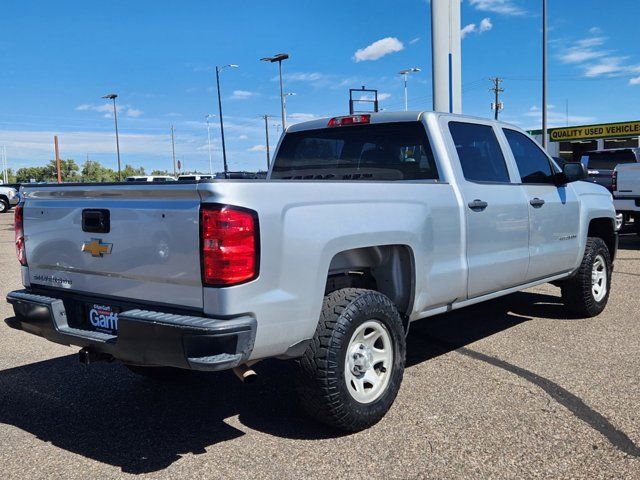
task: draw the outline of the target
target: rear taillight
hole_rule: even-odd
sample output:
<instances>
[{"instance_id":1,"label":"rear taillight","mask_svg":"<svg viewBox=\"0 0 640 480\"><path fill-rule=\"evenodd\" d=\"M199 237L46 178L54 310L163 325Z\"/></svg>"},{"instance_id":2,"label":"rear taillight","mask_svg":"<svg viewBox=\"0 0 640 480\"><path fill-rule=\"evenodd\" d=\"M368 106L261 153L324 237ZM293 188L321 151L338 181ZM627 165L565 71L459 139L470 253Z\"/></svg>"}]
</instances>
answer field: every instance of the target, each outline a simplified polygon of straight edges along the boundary
<instances>
[{"instance_id":1,"label":"rear taillight","mask_svg":"<svg viewBox=\"0 0 640 480\"><path fill-rule=\"evenodd\" d=\"M611 187L612 191L617 191L618 186L617 181L618 183L618 174L617 170L614 170L612 173L612 182Z\"/></svg>"},{"instance_id":2,"label":"rear taillight","mask_svg":"<svg viewBox=\"0 0 640 480\"><path fill-rule=\"evenodd\" d=\"M200 217L202 270L203 284L210 286L230 286L249 281L257 277L258 271L259 238L257 217L255 212L228 206L214 205L202 205Z\"/></svg>"},{"instance_id":3,"label":"rear taillight","mask_svg":"<svg viewBox=\"0 0 640 480\"><path fill-rule=\"evenodd\" d=\"M21 265L26 266L27 262L25 251L25 244L23 222L23 206L24 205L20 204L15 207L15 218L14 222L15 240L15 244L17 257Z\"/></svg>"},{"instance_id":4,"label":"rear taillight","mask_svg":"<svg viewBox=\"0 0 640 480\"><path fill-rule=\"evenodd\" d=\"M352 125L361 124L366 124L370 123L370 115L355 115L339 117L335 117L330 119L327 125L329 127L336 127Z\"/></svg>"}]
</instances>

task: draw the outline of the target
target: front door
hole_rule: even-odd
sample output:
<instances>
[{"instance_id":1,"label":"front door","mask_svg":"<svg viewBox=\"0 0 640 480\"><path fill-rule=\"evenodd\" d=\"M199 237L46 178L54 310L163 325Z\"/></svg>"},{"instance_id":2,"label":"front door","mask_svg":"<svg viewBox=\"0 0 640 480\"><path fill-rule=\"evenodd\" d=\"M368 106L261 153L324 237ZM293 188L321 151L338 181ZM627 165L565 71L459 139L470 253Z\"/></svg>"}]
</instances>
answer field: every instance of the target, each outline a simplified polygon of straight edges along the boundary
<instances>
[{"instance_id":1,"label":"front door","mask_svg":"<svg viewBox=\"0 0 640 480\"><path fill-rule=\"evenodd\" d=\"M554 181L555 173L549 158L535 142L523 133L509 129L503 129L518 169L529 209L530 235L529 241L530 261L526 280L532 281L568 271L575 268L579 246L579 230L580 222L579 201L573 189L567 186L557 186Z\"/></svg>"},{"instance_id":2,"label":"front door","mask_svg":"<svg viewBox=\"0 0 640 480\"><path fill-rule=\"evenodd\" d=\"M451 121L448 127L460 161L461 173L465 180L461 182L467 229L468 299L519 285L524 283L529 260L529 228L528 205L521 186L512 182L505 159L492 126L475 123Z\"/></svg>"}]
</instances>

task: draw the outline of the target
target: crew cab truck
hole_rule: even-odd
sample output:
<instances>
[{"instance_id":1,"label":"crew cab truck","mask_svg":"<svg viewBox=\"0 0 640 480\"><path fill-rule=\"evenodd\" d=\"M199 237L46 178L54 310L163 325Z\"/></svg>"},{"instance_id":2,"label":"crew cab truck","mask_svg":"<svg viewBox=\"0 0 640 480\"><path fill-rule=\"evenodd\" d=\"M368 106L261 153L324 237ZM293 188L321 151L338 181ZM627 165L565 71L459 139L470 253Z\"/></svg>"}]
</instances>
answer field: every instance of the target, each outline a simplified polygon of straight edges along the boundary
<instances>
[{"instance_id":1,"label":"crew cab truck","mask_svg":"<svg viewBox=\"0 0 640 480\"><path fill-rule=\"evenodd\" d=\"M410 322L468 306L546 282L559 284L566 307L586 318L600 314L607 303L617 242L612 195L603 187L582 181L587 175L582 163L566 163L562 170L518 127L487 120L439 113L405 112L337 117L290 126L281 141L266 181L220 180L166 184L42 185L26 188L23 203L16 209L16 245L25 289L7 295L15 313L7 325L60 343L80 346L82 360L116 359L144 376L174 373L176 369L211 370L231 369L245 375L256 361L271 357L297 360L296 386L303 406L313 417L343 430L357 431L380 421L393 402L402 382L405 360L405 339Z\"/></svg>"},{"instance_id":2,"label":"crew cab truck","mask_svg":"<svg viewBox=\"0 0 640 480\"><path fill-rule=\"evenodd\" d=\"M623 217L619 219L622 225L626 226L640 236L640 163L619 164L616 168L613 175L613 193L615 210Z\"/></svg>"}]
</instances>

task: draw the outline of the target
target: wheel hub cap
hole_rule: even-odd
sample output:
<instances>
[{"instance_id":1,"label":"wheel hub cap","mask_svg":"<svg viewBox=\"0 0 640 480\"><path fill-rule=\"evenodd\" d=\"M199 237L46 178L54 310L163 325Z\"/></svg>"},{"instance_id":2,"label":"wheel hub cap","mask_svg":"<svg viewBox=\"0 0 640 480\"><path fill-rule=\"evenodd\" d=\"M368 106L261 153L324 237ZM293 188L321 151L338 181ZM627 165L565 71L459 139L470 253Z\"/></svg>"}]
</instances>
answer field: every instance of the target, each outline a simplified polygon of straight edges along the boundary
<instances>
[{"instance_id":1,"label":"wheel hub cap","mask_svg":"<svg viewBox=\"0 0 640 480\"><path fill-rule=\"evenodd\" d=\"M393 344L388 330L379 320L370 320L359 326L354 332L347 348L346 355L344 373L348 391L355 400L361 403L371 403L380 397L386 390L392 370L393 360Z\"/></svg>"},{"instance_id":2,"label":"wheel hub cap","mask_svg":"<svg viewBox=\"0 0 640 480\"><path fill-rule=\"evenodd\" d=\"M593 263L591 279L592 279L592 294L595 301L600 302L606 295L608 286L607 283L608 280L607 275L607 268L606 263L602 255L597 255Z\"/></svg>"}]
</instances>

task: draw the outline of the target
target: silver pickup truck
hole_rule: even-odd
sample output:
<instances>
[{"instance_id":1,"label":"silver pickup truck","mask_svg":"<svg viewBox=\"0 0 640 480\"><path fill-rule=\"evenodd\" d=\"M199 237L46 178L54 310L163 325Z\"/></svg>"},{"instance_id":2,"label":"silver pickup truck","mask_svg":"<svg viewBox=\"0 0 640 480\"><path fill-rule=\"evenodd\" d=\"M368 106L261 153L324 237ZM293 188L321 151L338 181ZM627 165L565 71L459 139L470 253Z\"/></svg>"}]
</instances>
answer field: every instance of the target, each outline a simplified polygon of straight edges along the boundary
<instances>
[{"instance_id":1,"label":"silver pickup truck","mask_svg":"<svg viewBox=\"0 0 640 480\"><path fill-rule=\"evenodd\" d=\"M533 140L517 127L482 119L435 113L413 112L346 116L308 122L289 127L279 144L268 178L262 181L214 180L168 184L40 185L26 188L16 214L16 245L25 289L7 295L16 315L6 320L9 326L63 344L80 346L80 361L118 360L135 372L151 376L174 374L176 369L209 370L231 369L248 378L256 361L268 358L297 359L297 392L310 415L337 428L354 431L368 427L384 417L400 388L405 362L405 339L410 322L465 307L549 281L559 285L567 308L584 317L599 315L607 303L617 239L612 195L602 186L583 182L587 172L580 163L566 163L561 170Z\"/></svg>"}]
</instances>

